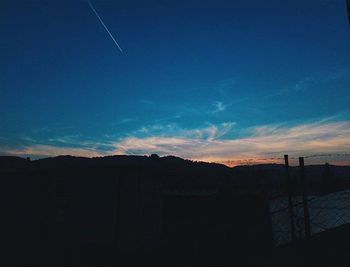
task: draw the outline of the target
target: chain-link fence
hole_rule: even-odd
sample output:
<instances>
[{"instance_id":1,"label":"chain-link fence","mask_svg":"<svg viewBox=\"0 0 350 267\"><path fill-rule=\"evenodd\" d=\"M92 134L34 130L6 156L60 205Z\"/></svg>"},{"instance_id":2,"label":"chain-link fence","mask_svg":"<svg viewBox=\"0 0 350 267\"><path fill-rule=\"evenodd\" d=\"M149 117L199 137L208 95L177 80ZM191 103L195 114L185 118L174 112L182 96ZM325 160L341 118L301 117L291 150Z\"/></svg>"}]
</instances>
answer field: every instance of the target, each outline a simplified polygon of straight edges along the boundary
<instances>
[{"instance_id":1,"label":"chain-link fence","mask_svg":"<svg viewBox=\"0 0 350 267\"><path fill-rule=\"evenodd\" d=\"M270 208L274 245L277 246L288 243L294 240L299 240L314 234L345 224L350 223L350 190L338 188L336 190L325 192L324 185L318 195L309 193L307 192L313 191L306 188L311 185L307 183L302 179L294 179L294 184L288 181L289 177L288 162L288 156L286 162L286 192L282 193L278 196L270 197ZM329 166L325 165L326 174L323 178L323 184L331 188L330 180L326 177L329 175ZM300 176L304 175L303 165L300 169ZM307 173L306 178L307 181Z\"/></svg>"},{"instance_id":2,"label":"chain-link fence","mask_svg":"<svg viewBox=\"0 0 350 267\"><path fill-rule=\"evenodd\" d=\"M315 234L344 224L350 223L350 191L342 191L323 196L308 197L308 202L310 218L311 234ZM276 198L270 201L270 207L273 232L274 245L276 246L288 243L292 241L291 220L293 220L295 231L295 235L296 239L301 239L305 238L305 223L303 203L301 196L293 197L293 218L290 217L288 201L287 197Z\"/></svg>"}]
</instances>

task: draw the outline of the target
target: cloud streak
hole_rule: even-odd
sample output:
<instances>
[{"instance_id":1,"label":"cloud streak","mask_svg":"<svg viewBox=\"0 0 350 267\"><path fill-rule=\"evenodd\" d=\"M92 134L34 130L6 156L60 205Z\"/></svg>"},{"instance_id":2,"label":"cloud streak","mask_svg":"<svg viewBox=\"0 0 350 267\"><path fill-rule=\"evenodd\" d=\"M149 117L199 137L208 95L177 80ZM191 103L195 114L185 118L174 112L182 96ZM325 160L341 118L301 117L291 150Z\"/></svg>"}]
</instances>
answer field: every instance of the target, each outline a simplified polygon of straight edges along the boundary
<instances>
[{"instance_id":1,"label":"cloud streak","mask_svg":"<svg viewBox=\"0 0 350 267\"><path fill-rule=\"evenodd\" d=\"M227 107L228 106L223 103L223 102L217 101L213 103L214 110L213 108L212 113L217 113L225 111Z\"/></svg>"},{"instance_id":2,"label":"cloud streak","mask_svg":"<svg viewBox=\"0 0 350 267\"><path fill-rule=\"evenodd\" d=\"M17 149L12 149L2 152L6 155L19 156L28 156L36 158L49 157L57 156L62 155L67 155L85 157L92 157L107 156L108 154L104 152L93 149L83 148L76 148L68 146L66 147L59 147L51 145L37 145L33 145L28 147Z\"/></svg>"},{"instance_id":3,"label":"cloud streak","mask_svg":"<svg viewBox=\"0 0 350 267\"><path fill-rule=\"evenodd\" d=\"M350 164L350 157L339 159L350 151L350 121L334 121L322 120L317 122L300 124L292 126L268 125L246 129L246 136L238 138L228 138L227 135L231 133L235 124L231 122L215 125L211 124L206 127L195 129L182 129L173 125L162 128L160 125L152 127L145 127L136 135L130 136L117 140L112 140L106 143L110 149L106 151L99 150L97 145L94 149L88 144L84 147L74 148L68 147L58 147L47 145L34 145L21 149L7 150L5 154L20 155L52 156L66 154L91 157L118 154L149 154L156 153L160 155L174 155L195 160L215 162L219 162L229 165L235 165L251 163L259 163L278 162L284 154L288 154L292 157L309 156L309 162L316 162L315 154L339 155L330 163ZM156 134L151 133L156 130Z\"/></svg>"},{"instance_id":4,"label":"cloud streak","mask_svg":"<svg viewBox=\"0 0 350 267\"><path fill-rule=\"evenodd\" d=\"M349 69L343 69L335 72L331 72L315 73L315 74L304 77L297 81L293 84L291 84L282 89L271 94L265 96L265 98L272 98L281 96L287 94L294 93L292 94L299 93L300 93L311 89L317 87L326 85L326 84L341 80L349 75L350 71Z\"/></svg>"},{"instance_id":5,"label":"cloud streak","mask_svg":"<svg viewBox=\"0 0 350 267\"><path fill-rule=\"evenodd\" d=\"M118 153L123 153L123 151L133 151L144 152L143 154L157 153L163 155L174 154L179 156L196 160L211 161L229 163L238 162L249 159L256 162L276 162L278 157L282 156L286 153L292 156L307 156L313 154L322 154L327 153L338 154L347 153L350 149L350 122L346 121L335 122L323 121L318 122L302 124L290 127L274 125L257 127L249 129L250 134L246 137L233 139L222 139L221 137L226 134L231 130L232 126L220 127L213 126L201 129L187 131L187 135L180 131L172 136L130 137L126 138L114 144ZM124 149L117 149L121 145Z\"/></svg>"}]
</instances>

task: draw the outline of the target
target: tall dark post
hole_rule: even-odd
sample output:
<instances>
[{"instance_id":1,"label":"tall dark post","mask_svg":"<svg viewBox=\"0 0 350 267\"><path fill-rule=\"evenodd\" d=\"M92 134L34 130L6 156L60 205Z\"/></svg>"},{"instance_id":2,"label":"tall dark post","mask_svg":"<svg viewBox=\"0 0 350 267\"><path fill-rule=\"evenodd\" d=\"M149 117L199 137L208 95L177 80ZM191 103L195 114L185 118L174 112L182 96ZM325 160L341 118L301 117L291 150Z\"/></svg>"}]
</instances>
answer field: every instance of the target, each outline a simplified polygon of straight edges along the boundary
<instances>
[{"instance_id":1,"label":"tall dark post","mask_svg":"<svg viewBox=\"0 0 350 267\"><path fill-rule=\"evenodd\" d=\"M291 184L289 168L289 164L288 155L284 155L285 165L286 176L286 180L288 199L288 205L289 211L290 223L291 237L292 241L295 241L296 239L295 231L294 218L293 205L291 188Z\"/></svg>"},{"instance_id":2,"label":"tall dark post","mask_svg":"<svg viewBox=\"0 0 350 267\"><path fill-rule=\"evenodd\" d=\"M309 213L308 203L306 187L305 173L304 162L304 158L302 157L299 158L300 174L302 186L302 194L304 211L304 215L305 233L305 237L308 238L311 236L310 218Z\"/></svg>"}]
</instances>

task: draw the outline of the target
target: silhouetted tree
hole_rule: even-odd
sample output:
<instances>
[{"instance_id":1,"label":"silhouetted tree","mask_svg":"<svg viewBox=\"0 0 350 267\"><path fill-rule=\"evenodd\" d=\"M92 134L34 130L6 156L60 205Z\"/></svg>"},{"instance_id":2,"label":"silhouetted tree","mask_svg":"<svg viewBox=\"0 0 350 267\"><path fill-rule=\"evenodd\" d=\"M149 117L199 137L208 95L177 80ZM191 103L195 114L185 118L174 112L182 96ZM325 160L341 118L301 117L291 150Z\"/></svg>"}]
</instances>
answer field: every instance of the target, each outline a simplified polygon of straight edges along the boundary
<instances>
[{"instance_id":1,"label":"silhouetted tree","mask_svg":"<svg viewBox=\"0 0 350 267\"><path fill-rule=\"evenodd\" d=\"M155 160L159 159L159 155L155 154L151 154L150 158L154 160Z\"/></svg>"}]
</instances>

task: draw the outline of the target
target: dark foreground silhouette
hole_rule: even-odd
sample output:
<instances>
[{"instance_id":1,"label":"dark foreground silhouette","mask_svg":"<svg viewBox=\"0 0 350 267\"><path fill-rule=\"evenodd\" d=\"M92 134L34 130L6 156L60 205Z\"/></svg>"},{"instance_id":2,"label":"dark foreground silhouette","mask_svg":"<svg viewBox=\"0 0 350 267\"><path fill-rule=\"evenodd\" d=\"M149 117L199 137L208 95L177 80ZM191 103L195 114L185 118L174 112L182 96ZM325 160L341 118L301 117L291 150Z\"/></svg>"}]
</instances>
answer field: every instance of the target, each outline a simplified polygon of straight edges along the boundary
<instances>
[{"instance_id":1,"label":"dark foreground silhouette","mask_svg":"<svg viewBox=\"0 0 350 267\"><path fill-rule=\"evenodd\" d=\"M273 249L273 236L269 208L269 197L275 194L285 194L284 166L275 164L229 168L223 165L189 161L174 157L153 156L119 156L89 159L64 156L33 161L15 157L0 157L1 221L2 266L138 266L142 265L161 266L293 266L308 266L313 263L326 263L321 257L341 258L341 249L336 249L344 238L349 236L349 229L345 226L327 235L319 235L308 240ZM325 176L325 166L307 166L309 191L318 194L350 188L350 168L330 166L327 170L333 173ZM298 172L297 168L291 168L292 177ZM323 266L338 266L334 260L332 265ZM321 255L319 251L328 251Z\"/></svg>"}]
</instances>

